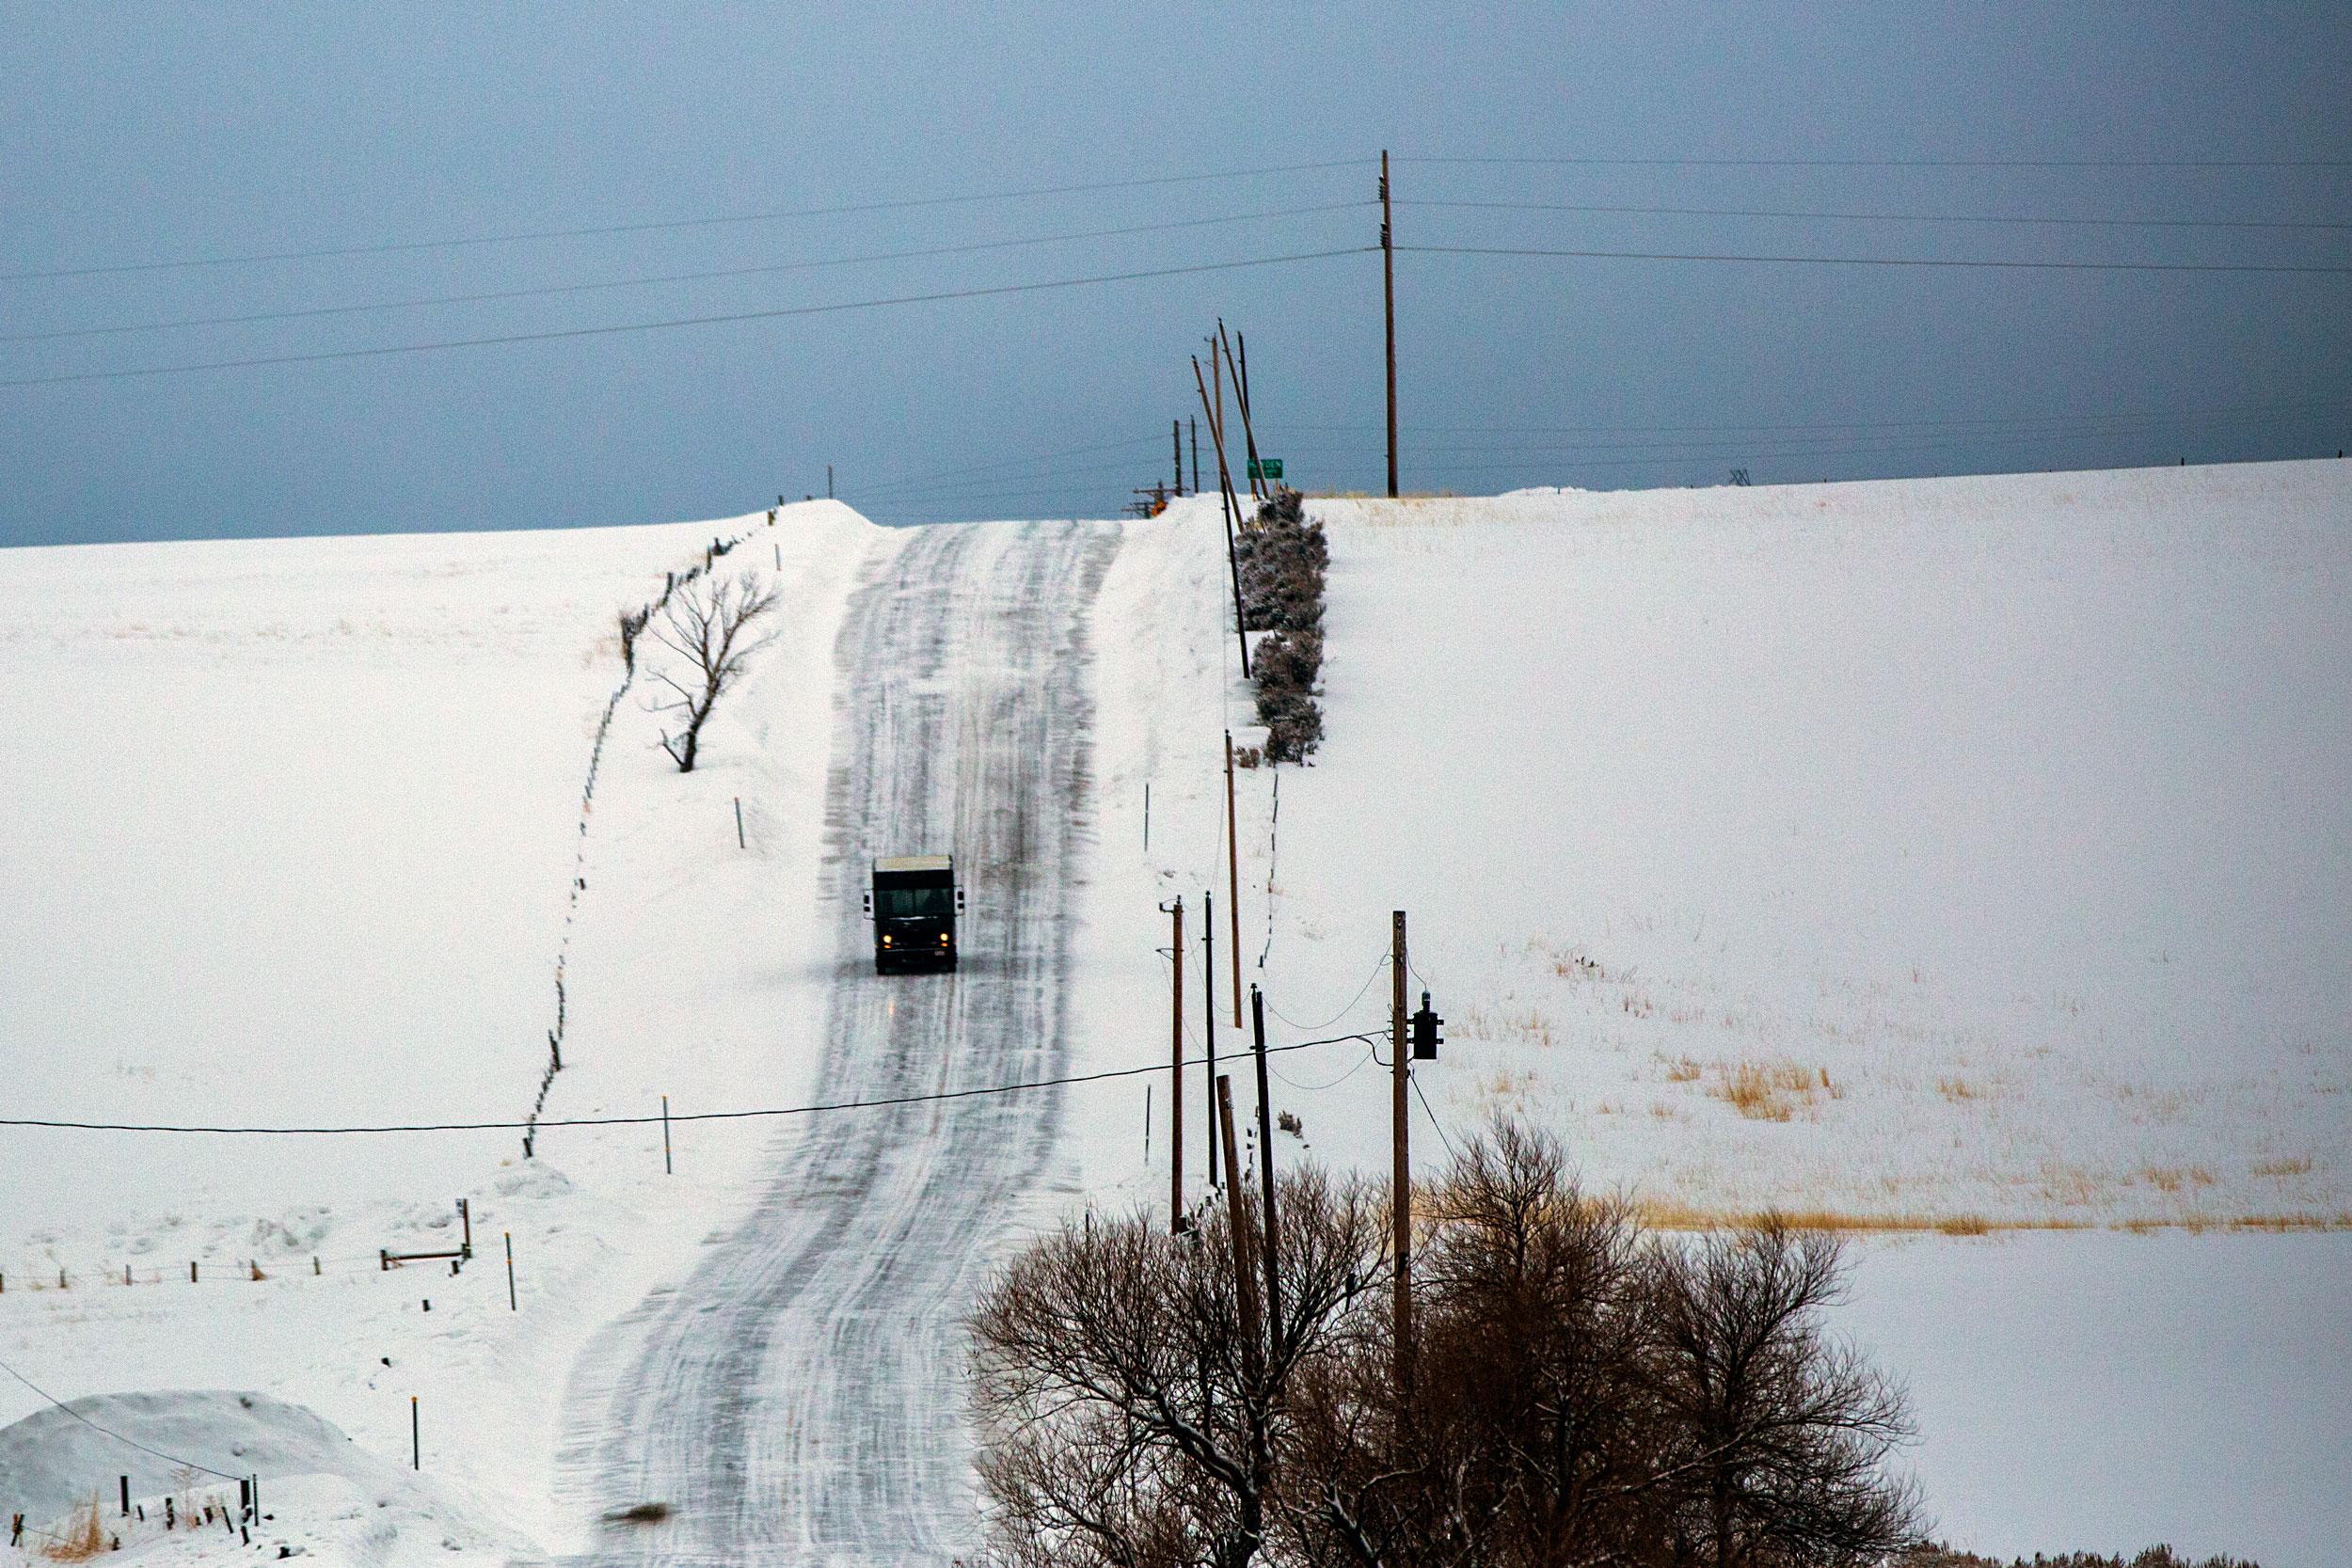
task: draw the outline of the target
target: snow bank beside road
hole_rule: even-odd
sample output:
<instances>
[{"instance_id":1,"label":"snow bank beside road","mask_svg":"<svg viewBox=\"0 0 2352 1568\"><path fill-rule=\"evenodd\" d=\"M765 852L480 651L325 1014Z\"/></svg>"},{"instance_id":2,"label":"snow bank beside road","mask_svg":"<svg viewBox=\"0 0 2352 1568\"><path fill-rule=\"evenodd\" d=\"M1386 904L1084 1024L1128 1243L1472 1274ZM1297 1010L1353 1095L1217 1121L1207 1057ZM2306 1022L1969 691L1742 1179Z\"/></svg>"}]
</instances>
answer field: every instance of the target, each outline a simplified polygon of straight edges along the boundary
<instances>
[{"instance_id":1,"label":"snow bank beside road","mask_svg":"<svg viewBox=\"0 0 2352 1568\"><path fill-rule=\"evenodd\" d=\"M13 782L0 806L1 1064L27 1113L114 1121L324 1122L519 1118L532 1105L554 1018L553 969L580 846L588 849L571 952L566 1059L548 1116L637 1115L789 1101L816 1058L802 1003L823 987L807 964L829 744L832 641L857 575L898 541L840 505L815 503L729 522L548 532L103 546L0 552L0 762ZM407 1454L409 1394L422 1396L426 1468L528 1531L544 1528L561 1391L579 1344L674 1269L733 1204L771 1128L678 1129L678 1175L663 1176L660 1127L547 1132L528 1165L513 1133L284 1142L13 1131L0 1181L0 1354L59 1396L231 1385L307 1403L378 1454ZM714 538L750 532L719 570L760 569L784 586L777 638L706 732L705 767L682 779L660 753L642 688L618 711L583 840L580 796L596 725L621 673L614 612L652 598ZM380 1273L377 1247L453 1245L453 1196L471 1197L477 1261L456 1279L437 1264ZM521 1312L508 1311L501 1231L516 1233ZM40 1403L13 1383L0 1387L0 1420Z\"/></svg>"}]
</instances>

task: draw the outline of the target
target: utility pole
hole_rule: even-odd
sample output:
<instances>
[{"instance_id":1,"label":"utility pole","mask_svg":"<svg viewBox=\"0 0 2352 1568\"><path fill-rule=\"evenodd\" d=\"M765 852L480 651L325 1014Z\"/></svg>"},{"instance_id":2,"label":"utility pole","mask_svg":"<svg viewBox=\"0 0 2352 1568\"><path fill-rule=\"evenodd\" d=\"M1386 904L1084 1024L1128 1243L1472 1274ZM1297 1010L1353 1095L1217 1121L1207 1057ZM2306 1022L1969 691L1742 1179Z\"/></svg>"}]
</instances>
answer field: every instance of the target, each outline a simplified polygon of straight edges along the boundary
<instances>
[{"instance_id":1,"label":"utility pole","mask_svg":"<svg viewBox=\"0 0 2352 1568\"><path fill-rule=\"evenodd\" d=\"M1222 439L1221 424L1212 405L1207 384L1195 355L1193 358L1197 388L1204 409L1211 419L1213 444L1216 448L1228 548L1229 565L1242 671L1246 680L1250 677L1250 662L1233 534L1234 498L1231 485Z\"/></svg>"},{"instance_id":2,"label":"utility pole","mask_svg":"<svg viewBox=\"0 0 2352 1568\"><path fill-rule=\"evenodd\" d=\"M1203 1014L1207 1069L1205 1081L1208 1147L1207 1168L1210 1186L1219 1185L1215 1080L1216 1076L1216 1017L1214 939L1215 930L1213 891L1204 890L1202 917L1204 954L1203 986ZM1230 1180L1232 1174L1228 1170L1225 1179Z\"/></svg>"},{"instance_id":3,"label":"utility pole","mask_svg":"<svg viewBox=\"0 0 2352 1568\"><path fill-rule=\"evenodd\" d=\"M1262 991L1253 984L1251 997L1257 1085L1264 1270L1270 1345L1278 1350L1282 1322L1277 1252L1277 1222L1269 1079Z\"/></svg>"},{"instance_id":4,"label":"utility pole","mask_svg":"<svg viewBox=\"0 0 2352 1568\"><path fill-rule=\"evenodd\" d=\"M1246 1375L1253 1386L1258 1380L1263 1342L1260 1322L1256 1273L1249 1256L1249 1232L1243 1182L1230 1181L1227 1186L1230 1234L1237 1301L1241 1321ZM1229 1077L1216 1079L1216 1091L1224 1149L1230 1170L1236 1156Z\"/></svg>"},{"instance_id":5,"label":"utility pole","mask_svg":"<svg viewBox=\"0 0 2352 1568\"><path fill-rule=\"evenodd\" d=\"M828 499L834 499L834 464L827 463L827 496Z\"/></svg>"},{"instance_id":6,"label":"utility pole","mask_svg":"<svg viewBox=\"0 0 2352 1568\"><path fill-rule=\"evenodd\" d=\"M1411 1317L1410 1271L1411 1226L1411 1191L1408 1155L1406 1022L1406 914L1401 910L1392 913L1392 1007L1391 1011L1392 1098L1392 1244L1394 1259L1393 1345L1395 1384L1400 1396L1409 1396L1412 1378L1410 1338Z\"/></svg>"},{"instance_id":7,"label":"utility pole","mask_svg":"<svg viewBox=\"0 0 2352 1568\"><path fill-rule=\"evenodd\" d=\"M1246 335L1235 333L1235 345L1238 355L1236 375L1241 409L1244 420L1248 460L1252 472L1253 493L1262 499L1272 495L1271 483L1263 481L1258 472L1260 462L1258 450L1255 446L1247 366Z\"/></svg>"},{"instance_id":8,"label":"utility pole","mask_svg":"<svg viewBox=\"0 0 2352 1568\"><path fill-rule=\"evenodd\" d=\"M1240 949L1238 935L1237 854L1237 824L1234 752L1231 731L1225 731L1225 767L1228 813L1227 835L1229 853L1229 916L1232 955L1232 1026L1237 1029L1242 1026Z\"/></svg>"},{"instance_id":9,"label":"utility pole","mask_svg":"<svg viewBox=\"0 0 2352 1568\"><path fill-rule=\"evenodd\" d=\"M1184 913L1181 898L1160 907L1172 915L1173 927L1171 955L1173 971L1171 1040L1171 1090L1169 1101L1171 1118L1170 1152L1171 1233L1182 1234L1186 1228L1184 1200L1182 1145L1182 1069L1184 1054L1183 995Z\"/></svg>"},{"instance_id":10,"label":"utility pole","mask_svg":"<svg viewBox=\"0 0 2352 1568\"><path fill-rule=\"evenodd\" d=\"M1388 150L1382 150L1379 183L1381 209L1380 241L1383 257L1387 385L1387 428L1388 496L1394 499L1398 494L1395 320L1394 308L1393 248L1391 205L1391 185Z\"/></svg>"},{"instance_id":11,"label":"utility pole","mask_svg":"<svg viewBox=\"0 0 2352 1568\"><path fill-rule=\"evenodd\" d=\"M1183 424L1182 420L1171 420L1171 436L1174 470L1174 494L1180 499L1184 495L1184 481Z\"/></svg>"}]
</instances>

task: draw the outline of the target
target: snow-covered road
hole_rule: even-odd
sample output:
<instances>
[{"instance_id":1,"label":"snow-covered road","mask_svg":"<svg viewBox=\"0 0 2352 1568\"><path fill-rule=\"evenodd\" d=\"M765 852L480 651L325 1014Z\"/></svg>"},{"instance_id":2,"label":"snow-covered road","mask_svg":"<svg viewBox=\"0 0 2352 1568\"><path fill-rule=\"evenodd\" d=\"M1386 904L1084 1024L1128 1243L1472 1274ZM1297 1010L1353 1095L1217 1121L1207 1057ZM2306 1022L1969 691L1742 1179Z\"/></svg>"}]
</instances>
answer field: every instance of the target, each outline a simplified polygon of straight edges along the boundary
<instances>
[{"instance_id":1,"label":"snow-covered road","mask_svg":"<svg viewBox=\"0 0 2352 1568\"><path fill-rule=\"evenodd\" d=\"M747 1220L714 1243L683 1286L658 1292L592 1345L572 1387L563 1475L600 1560L942 1562L969 1552L976 1535L958 1359L959 1323L1006 1223L1038 1181L1056 1138L1059 1097L1039 1092L832 1114L795 1126L776 1144L771 1175ZM826 895L836 911L819 1099L831 1101L908 1095L1053 1075L1064 1064L1070 896L1089 773L1087 615L1118 538L1103 525L1024 524L926 529L854 597L837 646L835 744L828 791ZM952 850L970 898L960 974L876 977L858 895L873 855ZM606 1517L648 1502L667 1505L667 1518L628 1524Z\"/></svg>"}]
</instances>

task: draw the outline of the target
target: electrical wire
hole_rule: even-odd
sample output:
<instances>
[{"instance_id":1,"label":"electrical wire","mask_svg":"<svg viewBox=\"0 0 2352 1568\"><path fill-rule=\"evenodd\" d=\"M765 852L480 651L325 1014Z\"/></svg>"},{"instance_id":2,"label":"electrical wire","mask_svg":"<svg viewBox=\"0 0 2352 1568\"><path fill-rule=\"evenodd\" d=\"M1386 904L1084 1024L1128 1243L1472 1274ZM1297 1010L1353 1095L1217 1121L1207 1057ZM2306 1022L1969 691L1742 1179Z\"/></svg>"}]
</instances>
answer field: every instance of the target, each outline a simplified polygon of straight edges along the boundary
<instances>
[{"instance_id":1,"label":"electrical wire","mask_svg":"<svg viewBox=\"0 0 2352 1568\"><path fill-rule=\"evenodd\" d=\"M1430 254L1852 266L2101 272L2352 275L2352 264L2228 263L2074 261L1970 259L1895 258L1639 251L1455 245L1397 245L1394 251Z\"/></svg>"},{"instance_id":2,"label":"electrical wire","mask_svg":"<svg viewBox=\"0 0 2352 1568\"><path fill-rule=\"evenodd\" d=\"M1935 214L1553 203L1428 199L1394 199L1391 204L1398 207L1619 214L1800 219L1963 225L2065 226L2113 228L2161 228L2287 230L2352 230L2352 222L2215 219L2107 218L2090 216Z\"/></svg>"},{"instance_id":3,"label":"electrical wire","mask_svg":"<svg viewBox=\"0 0 2352 1568\"><path fill-rule=\"evenodd\" d=\"M464 339L96 372L87 372L0 380L3 388L156 377L207 372L388 356L446 350L572 340L704 325L725 325L854 311L898 306L1019 294L1068 288L1269 266L1359 254L1379 248L1375 245L1355 245L1324 250L1022 283L933 292L857 301Z\"/></svg>"},{"instance_id":4,"label":"electrical wire","mask_svg":"<svg viewBox=\"0 0 2352 1568\"><path fill-rule=\"evenodd\" d=\"M1161 1063L1026 1082L879 1098L821 1102L794 1106L711 1112L674 1112L628 1116L434 1123L340 1125L226 1125L117 1123L47 1118L0 1117L0 1126L85 1131L242 1135L346 1135L498 1131L610 1126L640 1126L771 1118L961 1100L1120 1079L1205 1065L1206 1055L1173 1063ZM1268 1054L1284 1053L1371 1037L1352 1034L1266 1047Z\"/></svg>"},{"instance_id":5,"label":"electrical wire","mask_svg":"<svg viewBox=\"0 0 2352 1568\"><path fill-rule=\"evenodd\" d=\"M1418 1076L1408 1068L1406 1077L1431 1123L1451 1157L1458 1159L1458 1152L1453 1145L1442 1124L1436 1116L1418 1082Z\"/></svg>"},{"instance_id":6,"label":"electrical wire","mask_svg":"<svg viewBox=\"0 0 2352 1568\"><path fill-rule=\"evenodd\" d=\"M2222 408L2069 413L1997 418L1970 418L1788 424L1539 426L1466 426L1415 425L1414 429L1444 433L1547 434L1730 433L1889 429L1926 426L1969 427L2064 422L2081 420L2122 421L2249 418L2317 408L2338 408L2352 401L2338 397L2235 405ZM1360 434L1384 429L1376 420L1350 425L1284 424L1284 430Z\"/></svg>"},{"instance_id":7,"label":"electrical wire","mask_svg":"<svg viewBox=\"0 0 2352 1568\"><path fill-rule=\"evenodd\" d=\"M246 1478L221 1471L145 1445L101 1425L57 1400L5 1362L0 1362L0 1368L40 1398L73 1419L130 1448L170 1462L176 1465L212 1475L225 1481L239 1481Z\"/></svg>"},{"instance_id":8,"label":"electrical wire","mask_svg":"<svg viewBox=\"0 0 2352 1568\"><path fill-rule=\"evenodd\" d=\"M1276 1006L1269 997L1266 1001L1266 1006L1279 1020L1292 1027L1311 1031L1328 1027L1337 1022L1353 1011L1390 961L1390 954L1384 949L1357 994L1343 1008L1319 1023L1304 1024L1290 1019Z\"/></svg>"},{"instance_id":9,"label":"electrical wire","mask_svg":"<svg viewBox=\"0 0 2352 1568\"><path fill-rule=\"evenodd\" d=\"M1143 178L701 217L418 241L379 242L366 245L28 271L0 274L0 281L17 281L433 250L553 239L570 239L739 225L809 217L856 214L1126 189L1134 189L1365 166L1376 160L1359 158L1263 166L1185 175Z\"/></svg>"},{"instance_id":10,"label":"electrical wire","mask_svg":"<svg viewBox=\"0 0 2352 1568\"><path fill-rule=\"evenodd\" d=\"M903 260L930 258L1314 214L1366 207L1370 201L1358 201L1109 229L741 267L487 292L137 324L0 334L0 342L25 342L309 319L370 312L389 311L771 275Z\"/></svg>"},{"instance_id":11,"label":"electrical wire","mask_svg":"<svg viewBox=\"0 0 2352 1568\"><path fill-rule=\"evenodd\" d=\"M2215 169L2352 167L2351 159L2248 160L2023 159L1913 159L1525 156L1400 156L1391 161L1404 164L1621 166L1994 168L2193 168Z\"/></svg>"},{"instance_id":12,"label":"electrical wire","mask_svg":"<svg viewBox=\"0 0 2352 1568\"><path fill-rule=\"evenodd\" d=\"M1376 1058L1370 1053L1350 1067L1338 1077L1321 1085L1304 1085L1269 1067L1268 1073L1287 1085L1302 1092L1322 1092L1335 1087L1353 1078L1364 1066L1369 1065Z\"/></svg>"},{"instance_id":13,"label":"electrical wire","mask_svg":"<svg viewBox=\"0 0 2352 1568\"><path fill-rule=\"evenodd\" d=\"M915 485L933 479L982 473L994 469L1052 461L1066 457L1133 448L1149 442L1156 444L1158 437L1154 436L1104 442L1029 457L1000 459L882 480L861 488L860 494L869 494L907 485Z\"/></svg>"}]
</instances>

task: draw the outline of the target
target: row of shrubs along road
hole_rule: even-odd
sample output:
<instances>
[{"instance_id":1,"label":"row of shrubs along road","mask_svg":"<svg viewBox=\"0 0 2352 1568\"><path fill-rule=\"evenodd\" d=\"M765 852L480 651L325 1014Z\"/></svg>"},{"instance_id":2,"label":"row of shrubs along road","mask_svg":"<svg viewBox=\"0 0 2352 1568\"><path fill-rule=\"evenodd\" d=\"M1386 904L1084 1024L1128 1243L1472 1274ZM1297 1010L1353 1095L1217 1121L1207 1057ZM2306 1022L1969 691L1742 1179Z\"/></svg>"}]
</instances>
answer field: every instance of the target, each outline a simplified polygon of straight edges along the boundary
<instances>
[{"instance_id":1,"label":"row of shrubs along road","mask_svg":"<svg viewBox=\"0 0 2352 1568\"><path fill-rule=\"evenodd\" d=\"M1269 633L1256 644L1252 662L1258 719L1269 731L1264 759L1275 763L1305 761L1322 739L1323 721L1315 691L1323 658L1323 612L1328 549L1322 525L1305 519L1300 493L1279 486L1238 534L1235 546L1246 631Z\"/></svg>"}]
</instances>

